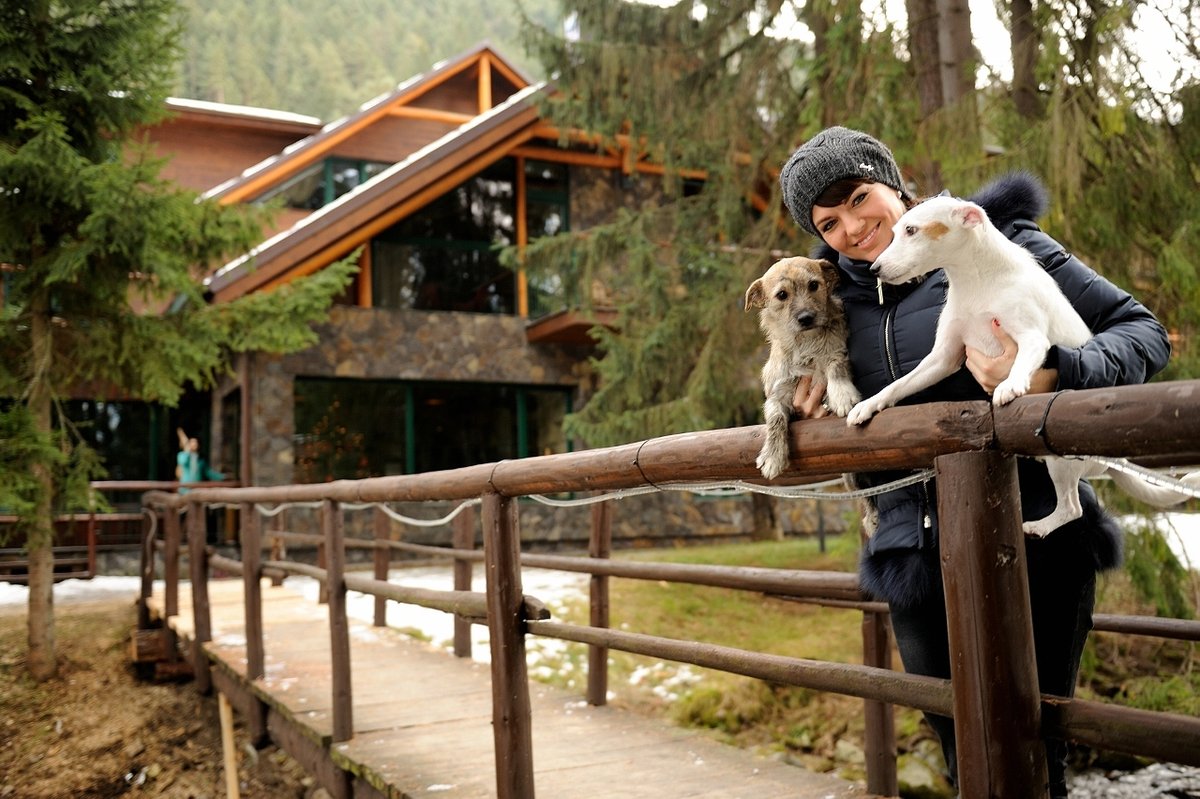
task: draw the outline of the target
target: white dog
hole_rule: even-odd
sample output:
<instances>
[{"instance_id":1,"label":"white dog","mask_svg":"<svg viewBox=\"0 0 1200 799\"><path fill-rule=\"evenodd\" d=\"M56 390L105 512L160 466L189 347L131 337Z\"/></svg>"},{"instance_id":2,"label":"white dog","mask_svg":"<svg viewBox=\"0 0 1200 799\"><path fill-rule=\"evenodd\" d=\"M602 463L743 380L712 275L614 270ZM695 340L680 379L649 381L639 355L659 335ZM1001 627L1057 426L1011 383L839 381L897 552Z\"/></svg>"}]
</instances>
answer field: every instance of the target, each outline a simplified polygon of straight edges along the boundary
<instances>
[{"instance_id":1,"label":"white dog","mask_svg":"<svg viewBox=\"0 0 1200 799\"><path fill-rule=\"evenodd\" d=\"M760 308L760 326L770 343L770 352L761 374L764 391L765 442L755 463L765 478L772 479L785 469L789 460L787 431L796 386L801 375L813 375L827 384L826 404L836 415L845 416L861 397L851 381L846 344L846 325L841 300L833 293L837 283L837 271L833 263L800 257L778 260L746 290L744 309Z\"/></svg>"},{"instance_id":2,"label":"white dog","mask_svg":"<svg viewBox=\"0 0 1200 799\"><path fill-rule=\"evenodd\" d=\"M871 270L884 282L899 284L940 268L948 280L947 300L938 320L933 350L908 374L855 406L847 417L848 425L859 425L869 420L874 414L956 372L964 363L966 345L995 356L1003 349L990 330L993 318L1017 342L1018 350L1009 375L993 392L994 405L1003 405L1028 392L1032 376L1040 368L1051 345L1079 347L1091 337L1091 332L1051 277L1028 251L1001 234L977 204L941 195L927 200L906 212L893 227L893 241L877 259ZM1188 496L1091 461L1043 457L1056 489L1057 506L1050 516L1023 524L1025 533L1042 537L1082 514L1077 481L1109 472L1115 482L1137 499L1162 508L1186 500ZM1200 471L1183 477L1185 484L1200 484Z\"/></svg>"}]
</instances>

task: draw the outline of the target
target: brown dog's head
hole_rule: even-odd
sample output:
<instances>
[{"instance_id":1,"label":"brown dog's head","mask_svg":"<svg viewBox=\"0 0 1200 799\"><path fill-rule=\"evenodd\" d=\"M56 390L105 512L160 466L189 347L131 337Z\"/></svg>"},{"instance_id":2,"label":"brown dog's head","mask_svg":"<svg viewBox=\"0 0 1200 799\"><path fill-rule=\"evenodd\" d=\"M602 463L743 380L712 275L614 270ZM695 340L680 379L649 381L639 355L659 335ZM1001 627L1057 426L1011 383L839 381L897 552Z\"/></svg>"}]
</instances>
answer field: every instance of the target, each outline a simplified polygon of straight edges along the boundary
<instances>
[{"instance_id":1,"label":"brown dog's head","mask_svg":"<svg viewBox=\"0 0 1200 799\"><path fill-rule=\"evenodd\" d=\"M833 293L838 281L837 269L832 262L792 256L775 262L762 277L752 282L745 295L745 311L755 308L762 309L760 317L763 328L766 332L787 330L795 334L827 325L841 305Z\"/></svg>"}]
</instances>

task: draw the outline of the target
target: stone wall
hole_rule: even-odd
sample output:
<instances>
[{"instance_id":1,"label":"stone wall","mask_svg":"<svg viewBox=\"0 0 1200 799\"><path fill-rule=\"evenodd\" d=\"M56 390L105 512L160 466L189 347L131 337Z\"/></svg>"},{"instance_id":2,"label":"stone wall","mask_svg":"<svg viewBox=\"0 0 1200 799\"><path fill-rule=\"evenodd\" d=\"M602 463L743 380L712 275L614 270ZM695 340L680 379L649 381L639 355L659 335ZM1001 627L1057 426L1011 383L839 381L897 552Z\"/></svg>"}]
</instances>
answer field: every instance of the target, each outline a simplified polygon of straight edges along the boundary
<instances>
[{"instance_id":1,"label":"stone wall","mask_svg":"<svg viewBox=\"0 0 1200 799\"><path fill-rule=\"evenodd\" d=\"M487 382L577 387L587 367L584 355L556 345L530 345L525 338L525 320L514 316L363 308L335 305L328 322L317 327L319 342L314 347L282 357L256 353L252 359L252 474L255 485L284 485L294 481L293 460L293 386L296 376L412 380Z\"/></svg>"}]
</instances>

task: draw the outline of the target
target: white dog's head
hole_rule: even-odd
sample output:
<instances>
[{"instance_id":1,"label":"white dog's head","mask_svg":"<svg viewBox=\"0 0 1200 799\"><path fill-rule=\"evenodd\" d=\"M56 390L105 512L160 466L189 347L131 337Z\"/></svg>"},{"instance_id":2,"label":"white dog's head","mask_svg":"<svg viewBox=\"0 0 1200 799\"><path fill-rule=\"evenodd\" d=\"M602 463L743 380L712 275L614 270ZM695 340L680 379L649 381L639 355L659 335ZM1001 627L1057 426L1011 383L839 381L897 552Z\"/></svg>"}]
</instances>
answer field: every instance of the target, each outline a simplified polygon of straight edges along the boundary
<instances>
[{"instance_id":1,"label":"white dog's head","mask_svg":"<svg viewBox=\"0 0 1200 799\"><path fill-rule=\"evenodd\" d=\"M940 268L951 266L963 257L963 248L969 245L977 233L990 223L983 209L971 202L946 196L937 196L922 202L903 214L894 226L892 242L878 257L870 269L883 282L894 284L904 283Z\"/></svg>"}]
</instances>

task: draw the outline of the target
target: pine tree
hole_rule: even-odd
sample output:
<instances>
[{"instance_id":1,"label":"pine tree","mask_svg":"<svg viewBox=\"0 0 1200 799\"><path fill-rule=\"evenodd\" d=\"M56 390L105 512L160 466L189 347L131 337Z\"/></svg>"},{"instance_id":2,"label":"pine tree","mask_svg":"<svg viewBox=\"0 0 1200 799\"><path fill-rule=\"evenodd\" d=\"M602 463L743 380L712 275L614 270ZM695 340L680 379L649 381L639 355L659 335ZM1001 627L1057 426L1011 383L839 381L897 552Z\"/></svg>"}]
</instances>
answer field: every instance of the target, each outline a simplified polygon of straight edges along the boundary
<instances>
[{"instance_id":1,"label":"pine tree","mask_svg":"<svg viewBox=\"0 0 1200 799\"><path fill-rule=\"evenodd\" d=\"M894 141L906 141L910 115L904 112L915 100L906 66L896 58L891 31L865 25L857 2L819 8L746 0L702 5L683 2L666 9L615 0L563 3L575 36L527 23L527 44L552 76L560 92L546 103L545 112L561 130L577 129L604 137L599 151L633 146L635 157L666 165L665 178L641 174L633 180L658 181L663 203L625 210L607 224L532 243L524 255L527 270L562 275L568 286L604 285L619 305L615 330L597 330L602 356L596 362L600 387L581 410L567 418L568 433L595 447L656 435L756 422L763 394L756 378L765 354L755 319L743 311L744 291L778 256L805 253L812 245L782 213L775 176L795 145L825 126L821 98L838 98L840 123L872 130ZM800 11L819 15L830 46L822 51L804 40L774 34ZM694 169L704 170L703 182L687 183L681 176ZM587 310L592 298L583 295L578 302Z\"/></svg>"},{"instance_id":2,"label":"pine tree","mask_svg":"<svg viewBox=\"0 0 1200 799\"><path fill-rule=\"evenodd\" d=\"M83 385L173 405L188 382L204 388L225 370L231 353L250 350L289 351L315 342L310 324L324 317L332 297L346 285L354 266L344 263L274 293L222 305L207 305L198 278L201 268L246 249L260 236L262 219L199 199L158 177L162 165L129 138L139 127L161 119L178 52L177 6L174 0L0 0L0 264L4 270L0 360L0 505L17 510L29 550L29 667L38 680L54 674L52 512L88 504L87 480L101 473L95 455L79 442L60 413L59 402Z\"/></svg>"}]
</instances>

